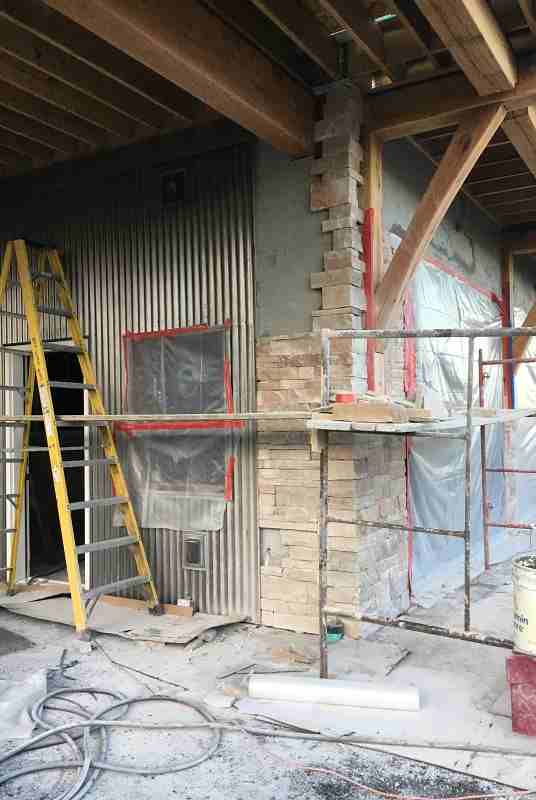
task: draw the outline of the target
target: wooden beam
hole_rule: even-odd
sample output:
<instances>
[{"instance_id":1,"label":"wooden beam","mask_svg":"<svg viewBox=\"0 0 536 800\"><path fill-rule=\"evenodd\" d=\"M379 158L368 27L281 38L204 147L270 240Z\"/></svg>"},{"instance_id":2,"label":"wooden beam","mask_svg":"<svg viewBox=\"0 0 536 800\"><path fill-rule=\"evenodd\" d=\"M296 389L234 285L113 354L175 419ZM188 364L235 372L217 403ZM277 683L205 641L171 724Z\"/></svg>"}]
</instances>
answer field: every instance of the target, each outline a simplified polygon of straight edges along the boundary
<instances>
[{"instance_id":1,"label":"wooden beam","mask_svg":"<svg viewBox=\"0 0 536 800\"><path fill-rule=\"evenodd\" d=\"M512 352L512 357L516 359L520 359L524 357L528 345L531 337L523 336L519 336L514 338L513 337ZM527 315L523 323L522 327L532 327L536 326L536 303L534 303ZM516 372L520 364L514 366L514 372Z\"/></svg>"},{"instance_id":2,"label":"wooden beam","mask_svg":"<svg viewBox=\"0 0 536 800\"><path fill-rule=\"evenodd\" d=\"M372 243L372 257L374 281L374 289L376 289L383 277L383 143L373 134L367 134L364 138L364 151L363 170L364 182L361 197L361 205L364 210L373 209L374 221Z\"/></svg>"},{"instance_id":3,"label":"wooden beam","mask_svg":"<svg viewBox=\"0 0 536 800\"><path fill-rule=\"evenodd\" d=\"M510 116L506 118L502 126L512 143L532 174L536 176L536 106L532 105L525 109L513 112Z\"/></svg>"},{"instance_id":4,"label":"wooden beam","mask_svg":"<svg viewBox=\"0 0 536 800\"><path fill-rule=\"evenodd\" d=\"M130 89L173 115L178 122L192 123L204 121L215 116L206 106L186 92L145 67L136 61L70 20L55 10L33 0L0 0L0 14L5 18L30 31L44 41L49 43Z\"/></svg>"},{"instance_id":5,"label":"wooden beam","mask_svg":"<svg viewBox=\"0 0 536 800\"><path fill-rule=\"evenodd\" d=\"M532 33L536 35L536 6L533 0L518 0L518 4L529 27Z\"/></svg>"},{"instance_id":6,"label":"wooden beam","mask_svg":"<svg viewBox=\"0 0 536 800\"><path fill-rule=\"evenodd\" d=\"M119 143L155 134L155 129L149 126L139 124L120 113L64 84L60 81L47 75L4 52L0 52L0 79L19 89L99 127L105 131Z\"/></svg>"},{"instance_id":7,"label":"wooden beam","mask_svg":"<svg viewBox=\"0 0 536 800\"><path fill-rule=\"evenodd\" d=\"M319 4L323 10L332 16L340 26L346 30L359 50L365 53L368 58L376 65L378 69L390 76L394 77L386 59L383 36L379 27L371 21L361 0L318 0Z\"/></svg>"},{"instance_id":8,"label":"wooden beam","mask_svg":"<svg viewBox=\"0 0 536 800\"><path fill-rule=\"evenodd\" d=\"M478 93L484 95L513 89L517 82L517 69L513 53L486 0L451 0L447 3L442 0L417 0L418 7L438 34Z\"/></svg>"},{"instance_id":9,"label":"wooden beam","mask_svg":"<svg viewBox=\"0 0 536 800\"><path fill-rule=\"evenodd\" d=\"M55 9L203 101L213 108L277 147L292 154L303 155L312 151L314 99L307 91L220 19L195 0L181 0L179 12L174 0L160 0L157 4L136 0L96 0L90 4L72 0L46 0L47 5Z\"/></svg>"},{"instance_id":10,"label":"wooden beam","mask_svg":"<svg viewBox=\"0 0 536 800\"><path fill-rule=\"evenodd\" d=\"M377 292L376 305L379 310L377 322L378 328L387 328L397 313L406 288L418 264L450 206L477 160L505 117L505 109L498 105L471 115L458 127L449 147L417 208L405 235L396 252Z\"/></svg>"},{"instance_id":11,"label":"wooden beam","mask_svg":"<svg viewBox=\"0 0 536 800\"><path fill-rule=\"evenodd\" d=\"M52 152L65 155L77 155L84 151L77 140L26 116L13 111L0 105L0 127L50 148Z\"/></svg>"},{"instance_id":12,"label":"wooden beam","mask_svg":"<svg viewBox=\"0 0 536 800\"><path fill-rule=\"evenodd\" d=\"M428 132L455 124L469 111L500 103L509 111L519 110L536 103L536 69L530 64L520 68L518 82L515 89L486 96L477 95L466 77L460 74L450 75L427 81L421 84L377 92L368 97L368 110L371 128L385 141Z\"/></svg>"},{"instance_id":13,"label":"wooden beam","mask_svg":"<svg viewBox=\"0 0 536 800\"><path fill-rule=\"evenodd\" d=\"M26 116L63 134L73 138L79 143L78 148L80 153L89 152L91 148L110 146L117 143L117 139L98 127L54 106L34 95L24 92L2 80L0 75L0 105L15 112Z\"/></svg>"},{"instance_id":14,"label":"wooden beam","mask_svg":"<svg viewBox=\"0 0 536 800\"><path fill-rule=\"evenodd\" d=\"M143 125L148 125L153 132L180 127L176 116L156 105L146 98L62 50L54 46L25 29L14 24L0 14L0 50L21 61L25 64L55 79ZM191 120L182 120L183 126Z\"/></svg>"},{"instance_id":15,"label":"wooden beam","mask_svg":"<svg viewBox=\"0 0 536 800\"><path fill-rule=\"evenodd\" d=\"M332 78L336 78L339 72L337 47L322 24L317 20L310 11L303 8L296 3L290 3L286 0L252 0L256 7L261 11L304 52Z\"/></svg>"},{"instance_id":16,"label":"wooden beam","mask_svg":"<svg viewBox=\"0 0 536 800\"><path fill-rule=\"evenodd\" d=\"M4 147L8 148L21 155L30 158L37 165L42 165L55 159L56 155L55 151L39 143L20 135L4 129L0 126L0 145Z\"/></svg>"}]
</instances>

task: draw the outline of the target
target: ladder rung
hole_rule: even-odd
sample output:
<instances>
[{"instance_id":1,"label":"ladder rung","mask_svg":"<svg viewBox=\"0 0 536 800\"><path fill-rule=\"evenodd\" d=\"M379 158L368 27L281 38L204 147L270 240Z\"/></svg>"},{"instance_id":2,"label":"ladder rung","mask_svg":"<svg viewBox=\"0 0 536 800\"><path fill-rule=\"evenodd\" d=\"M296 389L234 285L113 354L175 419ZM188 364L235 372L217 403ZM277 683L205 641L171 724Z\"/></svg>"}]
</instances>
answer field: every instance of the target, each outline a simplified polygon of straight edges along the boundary
<instances>
[{"instance_id":1,"label":"ladder rung","mask_svg":"<svg viewBox=\"0 0 536 800\"><path fill-rule=\"evenodd\" d=\"M91 391L97 389L96 385L92 384L58 381L52 381L48 383L51 387L68 389L87 390Z\"/></svg>"},{"instance_id":2,"label":"ladder rung","mask_svg":"<svg viewBox=\"0 0 536 800\"><path fill-rule=\"evenodd\" d=\"M69 311L51 306L45 305L37 305L37 309L39 312L53 316L57 316L67 318L72 318L73 315Z\"/></svg>"},{"instance_id":3,"label":"ladder rung","mask_svg":"<svg viewBox=\"0 0 536 800\"><path fill-rule=\"evenodd\" d=\"M31 277L32 281L42 279L46 279L57 282L61 283L62 282L60 278L54 274L49 272L32 272Z\"/></svg>"},{"instance_id":4,"label":"ladder rung","mask_svg":"<svg viewBox=\"0 0 536 800\"><path fill-rule=\"evenodd\" d=\"M15 533L17 529L13 528L0 528L0 534Z\"/></svg>"},{"instance_id":5,"label":"ladder rung","mask_svg":"<svg viewBox=\"0 0 536 800\"><path fill-rule=\"evenodd\" d=\"M101 498L93 499L71 503L69 505L70 511L100 506L108 506L119 505L128 503L129 499L128 497L111 497L107 498Z\"/></svg>"},{"instance_id":6,"label":"ladder rung","mask_svg":"<svg viewBox=\"0 0 536 800\"><path fill-rule=\"evenodd\" d=\"M147 576L136 576L136 577L119 580L118 581L96 587L84 593L84 599L86 603L92 599L98 597L103 594L145 584L150 583L150 578Z\"/></svg>"},{"instance_id":7,"label":"ladder rung","mask_svg":"<svg viewBox=\"0 0 536 800\"><path fill-rule=\"evenodd\" d=\"M138 539L133 536L124 536L122 537L81 545L76 547L76 552L79 554L117 548L137 543Z\"/></svg>"},{"instance_id":8,"label":"ladder rung","mask_svg":"<svg viewBox=\"0 0 536 800\"><path fill-rule=\"evenodd\" d=\"M118 463L116 459L111 459L105 458L97 459L71 460L62 462L64 469L79 467L85 467L101 465L113 465Z\"/></svg>"},{"instance_id":9,"label":"ladder rung","mask_svg":"<svg viewBox=\"0 0 536 800\"><path fill-rule=\"evenodd\" d=\"M26 342L22 342L9 345L4 345L0 347L0 351L21 356L22 357L29 357L32 353L30 343ZM56 352L77 354L81 354L84 352L82 348L74 345L67 345L43 342L43 348L44 352ZM27 349L21 349L21 347L25 347Z\"/></svg>"},{"instance_id":10,"label":"ladder rung","mask_svg":"<svg viewBox=\"0 0 536 800\"><path fill-rule=\"evenodd\" d=\"M8 458L4 459L0 458L0 464L17 463L22 463L24 459L18 458Z\"/></svg>"}]
</instances>

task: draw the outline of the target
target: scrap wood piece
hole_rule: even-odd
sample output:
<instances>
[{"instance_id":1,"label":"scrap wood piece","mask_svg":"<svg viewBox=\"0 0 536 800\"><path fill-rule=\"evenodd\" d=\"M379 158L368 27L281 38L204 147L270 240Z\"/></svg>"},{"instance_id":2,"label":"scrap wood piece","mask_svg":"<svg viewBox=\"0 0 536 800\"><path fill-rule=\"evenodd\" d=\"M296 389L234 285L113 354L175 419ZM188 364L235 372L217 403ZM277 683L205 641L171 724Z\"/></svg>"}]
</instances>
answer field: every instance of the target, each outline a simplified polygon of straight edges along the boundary
<instances>
[{"instance_id":1,"label":"scrap wood piece","mask_svg":"<svg viewBox=\"0 0 536 800\"><path fill-rule=\"evenodd\" d=\"M393 423L408 422L410 413L408 409L403 406L393 402L371 401L365 401L357 403L335 403L330 407L329 415L332 419L341 420L365 422L378 422Z\"/></svg>"}]
</instances>

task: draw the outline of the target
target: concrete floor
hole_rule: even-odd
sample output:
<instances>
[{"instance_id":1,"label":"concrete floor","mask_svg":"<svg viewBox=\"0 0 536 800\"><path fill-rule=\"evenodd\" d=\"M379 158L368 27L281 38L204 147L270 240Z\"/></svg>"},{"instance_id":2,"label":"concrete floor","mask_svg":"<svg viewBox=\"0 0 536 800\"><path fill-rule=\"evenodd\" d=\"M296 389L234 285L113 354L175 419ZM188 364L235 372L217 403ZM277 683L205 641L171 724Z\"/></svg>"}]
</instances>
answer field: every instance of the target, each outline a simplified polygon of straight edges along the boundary
<instances>
[{"instance_id":1,"label":"concrete floor","mask_svg":"<svg viewBox=\"0 0 536 800\"><path fill-rule=\"evenodd\" d=\"M221 748L209 762L182 773L151 778L104 773L86 797L101 800L144 793L157 800L180 795L186 800L240 800L253 797L268 800L290 798L341 800L373 796L330 772L311 773L302 768L308 765L343 773L368 786L397 794L446 797L504 791L503 785L461 774L455 770L489 771L489 757L484 769L463 754L444 754L453 770L417 761L430 756L416 750L415 759L353 746L251 737L241 733L225 733ZM316 659L318 641L314 636L294 634L243 624L221 629L212 642L195 642L187 646L141 643L100 635L93 650L82 649L69 627L27 619L0 609L0 643L3 630L24 638L32 645L25 649L7 644L0 658L0 678L22 679L40 669L49 669L49 688L68 685L106 687L130 696L183 695L184 687L192 698L203 699L215 691L244 696L246 680L235 676L220 681L216 676L250 662L279 668L316 670L316 663L304 667L302 662ZM448 739L470 735L475 710L493 721L498 719L479 707L489 706L504 689L504 652L469 644L383 629L366 631L371 638L357 642L346 640L330 646L330 667L342 677L380 678L405 683L419 681L429 710L437 691L448 698L456 687L466 706L466 715ZM110 758L139 766L168 764L199 751L208 734L121 732L112 734ZM475 614L507 626L508 567L495 571L475 588ZM0 788L0 796L28 800L41 800L58 792L58 773L41 773L38 778L26 778ZM177 710L155 705L132 712L132 718L177 719ZM455 593L426 614L439 621L459 610L459 598ZM411 734L427 733L428 717L424 709L411 717ZM393 723L393 713L383 711L372 714L377 732L388 731ZM67 673L71 681L54 671L66 649L66 661L78 661ZM518 759L510 760L510 772L501 764L496 777L503 781L521 767ZM25 757L38 760L59 757L50 749ZM357 731L368 729L368 716L357 714ZM435 736L445 735L440 718L436 717ZM129 671L111 660L147 673L153 677ZM213 710L213 714L236 716L238 712ZM524 777L519 777L511 783L522 786ZM521 746L530 747L530 740L522 738ZM496 611L502 602L502 623ZM510 721L500 718L507 732ZM533 771L532 758L525 767Z\"/></svg>"}]
</instances>

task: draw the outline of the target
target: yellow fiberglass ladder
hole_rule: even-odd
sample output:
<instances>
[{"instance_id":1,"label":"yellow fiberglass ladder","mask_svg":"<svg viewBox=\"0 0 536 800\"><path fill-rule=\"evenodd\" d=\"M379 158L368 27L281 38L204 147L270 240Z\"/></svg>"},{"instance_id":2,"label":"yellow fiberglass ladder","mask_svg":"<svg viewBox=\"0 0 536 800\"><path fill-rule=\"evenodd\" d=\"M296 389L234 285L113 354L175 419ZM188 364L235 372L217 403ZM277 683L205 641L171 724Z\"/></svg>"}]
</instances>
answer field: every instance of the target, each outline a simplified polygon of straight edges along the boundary
<instances>
[{"instance_id":1,"label":"yellow fiberglass ladder","mask_svg":"<svg viewBox=\"0 0 536 800\"><path fill-rule=\"evenodd\" d=\"M15 506L14 526L0 531L12 536L6 569L8 593L14 593L28 460L28 453L37 448L30 447L30 430L32 410L35 383L39 393L59 519L76 631L83 636L87 633L89 617L100 596L138 586L142 587L151 613L162 613L126 482L119 460L110 423L92 419L92 415L101 416L106 414L93 367L89 357L57 249L29 243L20 239L7 243L0 273L0 305L4 304L7 287L17 286L22 292L23 314L11 311L0 312L27 321L30 350L23 354L30 356L26 385L22 387L4 386L0 389L24 392L24 417L17 423L23 426L22 446L18 450L16 458L5 458L4 462L19 462L17 493L4 498ZM91 413L76 425L95 426L99 434L102 457L64 461L57 426L63 423L56 418L53 401L53 388L73 388L87 390ZM87 590L82 585L78 555L104 551L126 547L133 558L136 575ZM80 545L76 544L71 511L112 505L120 512L128 535ZM64 470L75 466L91 467L103 465L109 470L114 496L70 502ZM77 354L83 383L49 381L45 352L65 352ZM46 341L41 332L42 316L59 317L66 322L70 341ZM32 270L28 246L38 249L37 266ZM42 301L43 294L55 296L54 305L44 305ZM1 349L21 354L16 342ZM14 279L10 278L13 265Z\"/></svg>"}]
</instances>

